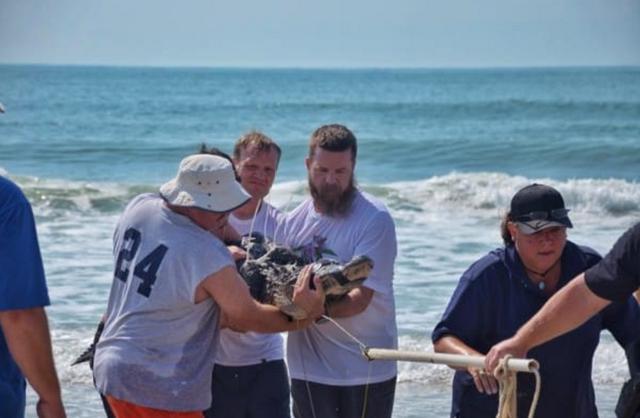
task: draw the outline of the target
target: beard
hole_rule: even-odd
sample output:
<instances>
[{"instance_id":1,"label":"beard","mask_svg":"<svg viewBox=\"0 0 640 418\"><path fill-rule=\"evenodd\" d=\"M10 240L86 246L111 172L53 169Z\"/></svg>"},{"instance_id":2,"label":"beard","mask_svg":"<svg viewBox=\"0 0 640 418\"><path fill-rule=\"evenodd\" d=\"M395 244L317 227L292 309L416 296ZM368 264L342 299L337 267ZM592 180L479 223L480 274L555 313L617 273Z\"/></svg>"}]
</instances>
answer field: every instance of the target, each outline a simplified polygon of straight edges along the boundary
<instances>
[{"instance_id":1,"label":"beard","mask_svg":"<svg viewBox=\"0 0 640 418\"><path fill-rule=\"evenodd\" d=\"M349 212L356 193L356 184L353 176L352 176L345 190L341 191L338 185L324 185L316 187L309 178L308 181L311 195L317 209L322 213L329 216L340 217L344 216Z\"/></svg>"}]
</instances>

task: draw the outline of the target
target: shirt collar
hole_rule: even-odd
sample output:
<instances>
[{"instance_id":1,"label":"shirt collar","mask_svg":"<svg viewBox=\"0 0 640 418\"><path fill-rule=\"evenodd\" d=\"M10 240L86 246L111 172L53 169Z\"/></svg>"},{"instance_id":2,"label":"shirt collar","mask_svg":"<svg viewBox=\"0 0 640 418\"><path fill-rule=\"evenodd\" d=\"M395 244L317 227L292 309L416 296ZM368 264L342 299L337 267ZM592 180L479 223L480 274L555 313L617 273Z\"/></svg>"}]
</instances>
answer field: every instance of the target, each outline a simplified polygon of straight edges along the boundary
<instances>
[{"instance_id":1,"label":"shirt collar","mask_svg":"<svg viewBox=\"0 0 640 418\"><path fill-rule=\"evenodd\" d=\"M519 281L524 287L541 295L546 294L536 286L532 282L527 275L524 266L514 245L510 245L505 248L504 263L514 279ZM576 251L576 246L572 242L567 241L562 253L560 262L561 266L561 275L558 283L557 290L567 284L578 272L573 272L574 268L577 264L577 259L578 255Z\"/></svg>"}]
</instances>

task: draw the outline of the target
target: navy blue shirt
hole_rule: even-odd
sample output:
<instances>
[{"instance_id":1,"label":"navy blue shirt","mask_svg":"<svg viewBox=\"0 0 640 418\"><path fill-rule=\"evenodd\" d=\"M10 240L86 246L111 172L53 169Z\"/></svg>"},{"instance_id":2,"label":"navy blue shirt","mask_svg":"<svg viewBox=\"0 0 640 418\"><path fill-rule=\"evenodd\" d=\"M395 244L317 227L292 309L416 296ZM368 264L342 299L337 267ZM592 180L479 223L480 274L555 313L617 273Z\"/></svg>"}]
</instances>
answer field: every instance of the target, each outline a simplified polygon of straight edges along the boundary
<instances>
[{"instance_id":1,"label":"navy blue shirt","mask_svg":"<svg viewBox=\"0 0 640 418\"><path fill-rule=\"evenodd\" d=\"M446 335L455 336L479 352L486 353L495 344L510 337L542 307L549 297L528 278L515 248L510 246L491 252L472 265L463 275L440 322L436 326L432 334L433 342ZM541 363L542 390L535 417L546 418L589 418L598 417L591 377L593 354L599 342L599 337L601 329L609 329L622 346L629 344L640 335L640 310L636 301L630 298L624 302L613 304L575 330L531 350L527 356L536 359ZM496 416L498 403L497 395L480 394L475 388L472 377L465 371L456 371L453 383L452 406L451 417L492 418ZM558 288L599 261L601 257L591 249L578 246L568 241L561 257L562 272ZM518 417L527 416L535 386L533 375L520 373L518 377Z\"/></svg>"},{"instance_id":2,"label":"navy blue shirt","mask_svg":"<svg viewBox=\"0 0 640 418\"><path fill-rule=\"evenodd\" d=\"M24 309L48 305L49 301L42 262L36 234L35 224L30 204L17 186L5 178L0 176L0 311ZM0 417L24 417L25 391L25 379L10 354L4 336L0 327Z\"/></svg>"},{"instance_id":3,"label":"navy blue shirt","mask_svg":"<svg viewBox=\"0 0 640 418\"><path fill-rule=\"evenodd\" d=\"M585 280L587 285L594 293L603 298L610 300L623 300L629 297L634 291L640 287L640 223L638 223L619 238L611 250L600 263L585 272Z\"/></svg>"}]
</instances>

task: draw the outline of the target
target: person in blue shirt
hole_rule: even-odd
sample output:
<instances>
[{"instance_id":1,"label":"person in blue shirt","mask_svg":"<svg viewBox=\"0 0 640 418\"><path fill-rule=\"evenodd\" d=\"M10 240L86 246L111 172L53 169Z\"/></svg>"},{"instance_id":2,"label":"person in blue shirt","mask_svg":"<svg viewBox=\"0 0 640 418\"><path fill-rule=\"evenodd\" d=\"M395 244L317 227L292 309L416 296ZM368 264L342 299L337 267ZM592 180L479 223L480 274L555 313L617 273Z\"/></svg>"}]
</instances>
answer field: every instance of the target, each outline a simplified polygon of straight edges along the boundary
<instances>
[{"instance_id":1,"label":"person in blue shirt","mask_svg":"<svg viewBox=\"0 0 640 418\"><path fill-rule=\"evenodd\" d=\"M36 407L38 417L65 417L59 382L55 370L47 318L43 307L50 304L31 206L19 187L9 180L0 175L0 418L23 418L25 413L25 377L39 397Z\"/></svg>"},{"instance_id":2,"label":"person in blue shirt","mask_svg":"<svg viewBox=\"0 0 640 418\"><path fill-rule=\"evenodd\" d=\"M625 300L640 288L640 223L637 223L622 235L602 261L578 276L551 298L527 323L522 326L514 336L495 345L489 351L485 360L485 369L491 372L495 369L500 359L507 355L522 357L532 348L573 330L607 307L614 301ZM639 368L637 355L640 349L638 340L626 349L630 371L633 378L624 385L616 410L617 416L623 417L638 416L638 405L640 401L640 395L635 387L639 374Z\"/></svg>"},{"instance_id":3,"label":"person in blue shirt","mask_svg":"<svg viewBox=\"0 0 640 418\"><path fill-rule=\"evenodd\" d=\"M510 209L502 223L501 231L505 246L491 252L473 264L463 275L440 322L436 326L432 334L434 349L439 352L469 355L483 355L494 345L512 335L537 312L552 295L564 286L575 276L598 263L601 257L590 248L579 246L567 240L567 228L573 228L563 199L558 191L546 185L532 184L518 191L512 199ZM538 360L543 384L535 417L554 418L594 418L598 416L591 376L593 355L598 343L601 329L608 329L620 345L625 347L633 343L640 335L640 310L634 298L628 298L613 304L572 332L531 350L528 356ZM482 369L469 368L456 371L453 382L451 417L496 417L498 403L496 380ZM532 375L520 374L518 378L518 417L526 417L535 387Z\"/></svg>"}]
</instances>

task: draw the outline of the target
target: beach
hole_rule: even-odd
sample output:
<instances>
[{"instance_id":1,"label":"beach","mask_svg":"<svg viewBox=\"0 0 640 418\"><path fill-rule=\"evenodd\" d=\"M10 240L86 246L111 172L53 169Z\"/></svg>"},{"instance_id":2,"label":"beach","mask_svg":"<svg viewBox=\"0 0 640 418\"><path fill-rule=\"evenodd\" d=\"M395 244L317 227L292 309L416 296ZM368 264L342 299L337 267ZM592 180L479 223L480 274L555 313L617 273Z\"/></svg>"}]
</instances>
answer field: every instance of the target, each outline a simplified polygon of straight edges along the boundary
<instances>
[{"instance_id":1,"label":"beach","mask_svg":"<svg viewBox=\"0 0 640 418\"><path fill-rule=\"evenodd\" d=\"M69 366L91 341L98 321L105 308L112 277L111 233L124 205L138 193L155 191L160 184L173 177L179 160L205 143L230 152L234 139L252 129L259 129L280 143L283 154L270 202L287 211L307 196L304 163L308 138L313 129L325 123L343 123L352 129L360 142L356 174L360 187L386 202L396 224L399 250L394 281L400 349L431 351L430 332L439 319L461 274L471 263L501 243L498 226L514 192L533 181L551 184L564 195L574 226L568 238L605 254L619 235L640 218L640 68L481 69L475 70L345 70L152 68L0 65L0 99L7 113L0 115L0 171L22 186L34 209L52 304L48 309L56 364L69 417L96 417L101 408L87 365ZM400 363L394 418L445 417L449 409L451 372L447 367ZM628 373L624 354L609 334L604 331L592 366L600 417L612 417L619 390ZM34 416L34 396L30 392L27 416Z\"/></svg>"}]
</instances>

